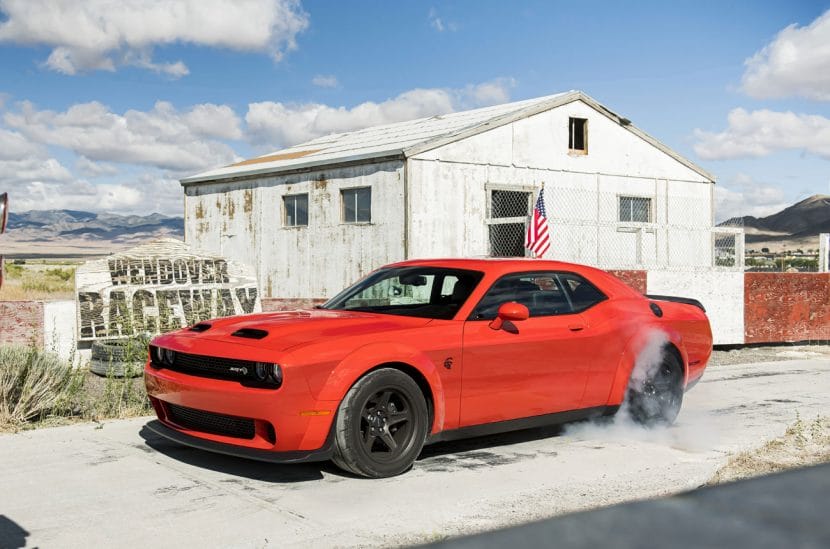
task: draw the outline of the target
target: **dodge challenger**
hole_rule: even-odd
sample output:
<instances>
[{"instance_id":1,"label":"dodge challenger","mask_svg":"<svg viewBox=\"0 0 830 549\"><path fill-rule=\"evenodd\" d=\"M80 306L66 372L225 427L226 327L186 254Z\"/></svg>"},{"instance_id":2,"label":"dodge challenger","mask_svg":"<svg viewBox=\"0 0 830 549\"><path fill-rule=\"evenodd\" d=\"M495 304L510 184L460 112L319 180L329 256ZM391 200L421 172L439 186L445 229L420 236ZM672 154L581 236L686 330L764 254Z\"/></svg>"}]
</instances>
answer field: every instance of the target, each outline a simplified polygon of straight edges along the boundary
<instances>
[{"instance_id":1,"label":"dodge challenger","mask_svg":"<svg viewBox=\"0 0 830 549\"><path fill-rule=\"evenodd\" d=\"M220 453L279 463L328 460L356 475L378 478L400 474L410 468L425 444L614 414L622 408L632 419L647 425L672 423L679 412L684 393L701 377L712 351L712 336L704 307L696 300L666 296L644 296L607 272L581 265L533 259L454 259L405 261L380 268L314 310L262 313L209 320L154 338L145 369L145 386L158 418L147 427L178 443Z\"/></svg>"}]
</instances>

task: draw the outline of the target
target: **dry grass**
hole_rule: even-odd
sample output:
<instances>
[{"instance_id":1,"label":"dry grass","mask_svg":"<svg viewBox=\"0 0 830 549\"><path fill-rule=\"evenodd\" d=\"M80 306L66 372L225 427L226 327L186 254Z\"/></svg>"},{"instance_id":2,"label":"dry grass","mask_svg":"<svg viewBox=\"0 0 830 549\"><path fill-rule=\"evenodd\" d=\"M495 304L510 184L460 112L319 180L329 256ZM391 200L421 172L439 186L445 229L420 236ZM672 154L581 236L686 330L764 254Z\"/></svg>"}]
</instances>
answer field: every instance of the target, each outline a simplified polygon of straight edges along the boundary
<instances>
[{"instance_id":1,"label":"dry grass","mask_svg":"<svg viewBox=\"0 0 830 549\"><path fill-rule=\"evenodd\" d=\"M830 462L830 418L820 416L811 421L804 421L799 416L795 422L789 426L783 436L768 442L759 448L734 455L722 468L717 471L708 484L712 485L757 476L769 474L795 468L827 462Z\"/></svg>"},{"instance_id":2,"label":"dry grass","mask_svg":"<svg viewBox=\"0 0 830 549\"><path fill-rule=\"evenodd\" d=\"M73 369L53 355L31 348L6 346L0 348L0 432L12 432L28 429L76 422L142 416L152 412L141 377L100 377L89 372L85 369Z\"/></svg>"},{"instance_id":3,"label":"dry grass","mask_svg":"<svg viewBox=\"0 0 830 549\"><path fill-rule=\"evenodd\" d=\"M74 281L75 265L60 263L33 262L29 261L21 265L6 260L4 283L0 293L0 301L33 300L48 300L71 299L74 294Z\"/></svg>"}]
</instances>

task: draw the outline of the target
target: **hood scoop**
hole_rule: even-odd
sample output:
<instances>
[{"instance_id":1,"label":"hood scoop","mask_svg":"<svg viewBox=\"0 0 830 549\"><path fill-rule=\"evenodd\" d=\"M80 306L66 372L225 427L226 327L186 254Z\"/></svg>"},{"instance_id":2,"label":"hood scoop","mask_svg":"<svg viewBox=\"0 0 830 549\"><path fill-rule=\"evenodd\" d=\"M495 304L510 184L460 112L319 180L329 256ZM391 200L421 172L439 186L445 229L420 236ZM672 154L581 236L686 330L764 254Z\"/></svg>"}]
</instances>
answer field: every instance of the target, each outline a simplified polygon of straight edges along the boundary
<instances>
[{"instance_id":1,"label":"hood scoop","mask_svg":"<svg viewBox=\"0 0 830 549\"><path fill-rule=\"evenodd\" d=\"M268 335L268 331L260 329L252 328L242 328L230 334L231 336L252 339L263 339Z\"/></svg>"},{"instance_id":2,"label":"hood scoop","mask_svg":"<svg viewBox=\"0 0 830 549\"><path fill-rule=\"evenodd\" d=\"M205 323L201 323L193 325L189 329L189 331L196 332L204 332L211 328L211 324Z\"/></svg>"}]
</instances>

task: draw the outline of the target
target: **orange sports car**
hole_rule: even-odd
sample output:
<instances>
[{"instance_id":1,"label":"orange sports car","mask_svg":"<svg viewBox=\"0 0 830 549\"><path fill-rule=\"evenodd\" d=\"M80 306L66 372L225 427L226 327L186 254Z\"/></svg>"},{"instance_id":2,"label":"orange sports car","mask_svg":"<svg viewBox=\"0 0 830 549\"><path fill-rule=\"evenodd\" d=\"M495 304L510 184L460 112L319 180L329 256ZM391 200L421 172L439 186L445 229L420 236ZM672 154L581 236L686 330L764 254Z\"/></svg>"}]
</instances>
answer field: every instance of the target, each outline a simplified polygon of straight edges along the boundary
<instances>
[{"instance_id":1,"label":"orange sports car","mask_svg":"<svg viewBox=\"0 0 830 549\"><path fill-rule=\"evenodd\" d=\"M148 427L171 440L206 450L272 462L328 460L359 476L384 477L400 474L412 466L424 444L614 414L622 405L634 420L648 424L673 422L679 411L684 393L701 377L712 350L711 328L702 305L692 299L643 295L610 274L594 268L560 262L526 259L452 259L407 261L381 267L315 310L265 313L215 319L154 338L145 370L146 388L159 419Z\"/></svg>"}]
</instances>

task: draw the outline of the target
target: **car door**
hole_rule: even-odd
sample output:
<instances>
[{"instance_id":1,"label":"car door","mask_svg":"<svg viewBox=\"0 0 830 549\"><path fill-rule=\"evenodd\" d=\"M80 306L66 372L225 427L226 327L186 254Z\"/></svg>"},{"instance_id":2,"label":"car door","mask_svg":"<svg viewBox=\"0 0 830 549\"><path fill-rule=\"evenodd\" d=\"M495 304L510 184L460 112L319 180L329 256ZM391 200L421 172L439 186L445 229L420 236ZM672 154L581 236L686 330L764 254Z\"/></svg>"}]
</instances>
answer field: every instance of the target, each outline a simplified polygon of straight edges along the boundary
<instances>
[{"instance_id":1,"label":"car door","mask_svg":"<svg viewBox=\"0 0 830 549\"><path fill-rule=\"evenodd\" d=\"M463 337L463 364L460 427L540 415L579 408L587 379L587 364L583 353L586 336L584 320L573 308L569 296L555 273L546 271L506 275L493 284L465 323ZM531 316L524 321L506 322L499 330L490 327L500 305L512 300L528 307Z\"/></svg>"}]
</instances>

